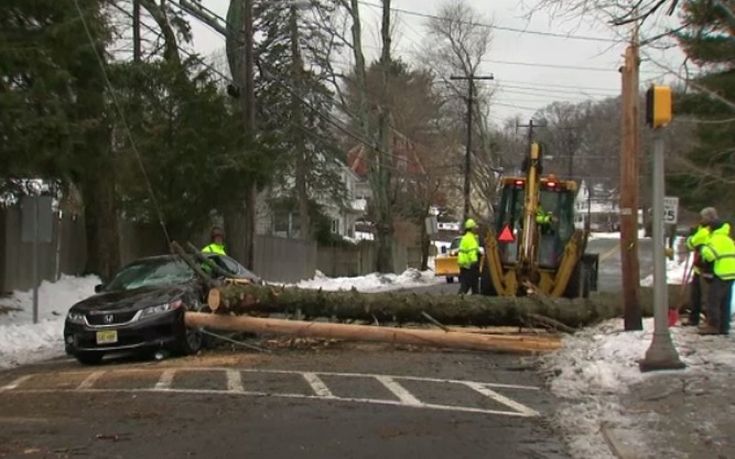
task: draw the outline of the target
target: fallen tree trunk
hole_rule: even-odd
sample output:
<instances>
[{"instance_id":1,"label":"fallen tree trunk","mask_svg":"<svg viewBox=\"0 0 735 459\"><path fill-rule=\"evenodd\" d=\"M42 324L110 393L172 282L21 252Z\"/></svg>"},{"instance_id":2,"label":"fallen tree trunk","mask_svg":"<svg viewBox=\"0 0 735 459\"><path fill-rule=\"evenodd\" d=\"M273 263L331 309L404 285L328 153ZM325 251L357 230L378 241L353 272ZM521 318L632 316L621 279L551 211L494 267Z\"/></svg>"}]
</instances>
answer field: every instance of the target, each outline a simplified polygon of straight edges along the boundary
<instances>
[{"instance_id":1,"label":"fallen tree trunk","mask_svg":"<svg viewBox=\"0 0 735 459\"><path fill-rule=\"evenodd\" d=\"M454 332L360 325L354 325L258 318L245 316L230 316L191 312L185 314L185 324L190 327L204 327L221 330L306 337L313 337L359 341L368 341L453 348L458 349L513 352L547 352L555 350L562 346L559 337L526 337Z\"/></svg>"},{"instance_id":2,"label":"fallen tree trunk","mask_svg":"<svg viewBox=\"0 0 735 459\"><path fill-rule=\"evenodd\" d=\"M426 313L443 325L505 326L525 326L539 322L539 318L547 318L566 327L576 328L602 320L618 316L621 312L618 296L611 296L596 300L545 299L541 302L531 297L495 297L456 295L431 295L406 292L361 293L354 291L327 292L316 290L306 290L293 287L281 288L253 285L225 285L217 287L218 303L211 309L220 312L227 311L237 313L249 312L293 314L307 318L326 317L344 320L362 320L372 322L426 322Z\"/></svg>"}]
</instances>

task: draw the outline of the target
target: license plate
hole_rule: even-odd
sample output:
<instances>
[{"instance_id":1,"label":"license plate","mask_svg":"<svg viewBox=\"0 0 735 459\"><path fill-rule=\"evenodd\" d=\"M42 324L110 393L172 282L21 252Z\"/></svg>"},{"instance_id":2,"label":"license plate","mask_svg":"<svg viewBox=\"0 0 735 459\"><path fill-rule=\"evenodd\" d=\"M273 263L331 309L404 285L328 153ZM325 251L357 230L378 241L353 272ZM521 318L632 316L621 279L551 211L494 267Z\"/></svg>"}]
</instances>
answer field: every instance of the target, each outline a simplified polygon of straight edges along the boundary
<instances>
[{"instance_id":1,"label":"license plate","mask_svg":"<svg viewBox=\"0 0 735 459\"><path fill-rule=\"evenodd\" d=\"M110 344L117 343L118 339L118 334L116 330L108 330L106 331L100 331L96 332L96 341L98 345L105 344Z\"/></svg>"}]
</instances>

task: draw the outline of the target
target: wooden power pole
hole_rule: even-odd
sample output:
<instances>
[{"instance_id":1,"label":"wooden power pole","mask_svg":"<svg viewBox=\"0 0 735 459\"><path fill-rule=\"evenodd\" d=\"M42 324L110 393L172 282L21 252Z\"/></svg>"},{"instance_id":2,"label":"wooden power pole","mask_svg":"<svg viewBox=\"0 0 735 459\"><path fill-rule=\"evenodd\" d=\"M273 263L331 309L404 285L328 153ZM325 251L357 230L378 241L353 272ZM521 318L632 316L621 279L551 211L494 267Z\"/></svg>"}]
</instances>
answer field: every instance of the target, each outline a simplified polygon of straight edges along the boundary
<instances>
[{"instance_id":1,"label":"wooden power pole","mask_svg":"<svg viewBox=\"0 0 735 459\"><path fill-rule=\"evenodd\" d=\"M137 63L141 61L142 54L141 47L141 34L140 11L140 0L133 0L133 13L132 11L133 19L133 61Z\"/></svg>"},{"instance_id":2,"label":"wooden power pole","mask_svg":"<svg viewBox=\"0 0 735 459\"><path fill-rule=\"evenodd\" d=\"M640 274L638 254L638 202L639 180L639 98L638 90L639 84L639 53L638 34L637 27L632 41L625 53L625 61L620 70L622 75L622 100L620 170L620 243L622 266L622 284L624 308L624 325L626 331L642 330L642 316L639 291L640 281Z\"/></svg>"},{"instance_id":3,"label":"wooden power pole","mask_svg":"<svg viewBox=\"0 0 735 459\"><path fill-rule=\"evenodd\" d=\"M244 84L245 94L242 98L245 117L245 130L253 136L255 135L255 99L254 76L254 47L253 14L253 0L242 0L243 15L244 55L243 63L244 69ZM246 265L248 269L254 269L254 244L256 229L257 186L253 181L248 190L246 200L246 219L245 223L246 235Z\"/></svg>"},{"instance_id":4,"label":"wooden power pole","mask_svg":"<svg viewBox=\"0 0 735 459\"><path fill-rule=\"evenodd\" d=\"M465 76L450 76L450 80L468 80L467 114L466 148L464 170L464 199L463 222L469 218L470 206L471 163L473 120L474 83L475 80L494 80L493 75L481 76L472 74Z\"/></svg>"}]
</instances>

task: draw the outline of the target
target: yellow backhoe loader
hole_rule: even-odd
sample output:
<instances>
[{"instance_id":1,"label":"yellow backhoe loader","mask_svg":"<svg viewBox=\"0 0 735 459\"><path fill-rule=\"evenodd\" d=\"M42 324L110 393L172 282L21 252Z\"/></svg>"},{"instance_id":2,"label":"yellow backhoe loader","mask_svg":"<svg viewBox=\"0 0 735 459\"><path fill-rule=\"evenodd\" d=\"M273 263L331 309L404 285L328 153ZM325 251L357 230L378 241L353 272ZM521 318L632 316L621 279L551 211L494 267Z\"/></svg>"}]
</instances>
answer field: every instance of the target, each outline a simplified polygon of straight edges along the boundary
<instances>
[{"instance_id":1,"label":"yellow backhoe loader","mask_svg":"<svg viewBox=\"0 0 735 459\"><path fill-rule=\"evenodd\" d=\"M588 231L575 228L574 219L577 184L571 180L558 180L552 175L542 176L542 153L540 144L532 143L529 154L523 165L525 176L503 178L499 204L496 208L495 227L488 231L484 244L485 250L480 290L484 295L511 296L525 295L532 292L552 297L586 297L590 290L596 290L598 263L598 254L584 254L587 242Z\"/></svg>"}]
</instances>

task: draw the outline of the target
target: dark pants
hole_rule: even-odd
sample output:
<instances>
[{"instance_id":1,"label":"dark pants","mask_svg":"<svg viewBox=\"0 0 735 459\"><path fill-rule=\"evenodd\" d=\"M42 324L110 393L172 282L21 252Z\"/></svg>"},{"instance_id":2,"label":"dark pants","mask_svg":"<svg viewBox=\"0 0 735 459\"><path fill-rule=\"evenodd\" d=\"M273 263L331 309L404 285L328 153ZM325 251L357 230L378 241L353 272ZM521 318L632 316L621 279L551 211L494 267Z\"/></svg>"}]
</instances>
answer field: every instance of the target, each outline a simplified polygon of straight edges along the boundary
<instances>
[{"instance_id":1,"label":"dark pants","mask_svg":"<svg viewBox=\"0 0 735 459\"><path fill-rule=\"evenodd\" d=\"M471 290L473 295L479 293L478 282L479 284L479 263L475 263L468 268L460 268L460 273L459 277L460 281L460 287L459 294L465 294Z\"/></svg>"},{"instance_id":2,"label":"dark pants","mask_svg":"<svg viewBox=\"0 0 735 459\"><path fill-rule=\"evenodd\" d=\"M708 302L708 320L710 325L718 329L723 334L729 334L731 310L731 296L733 280L721 280L715 276L709 287Z\"/></svg>"},{"instance_id":3,"label":"dark pants","mask_svg":"<svg viewBox=\"0 0 735 459\"><path fill-rule=\"evenodd\" d=\"M694 273L690 285L690 305L689 324L696 326L699 324L701 312L702 312L702 285L703 279L698 273Z\"/></svg>"}]
</instances>

